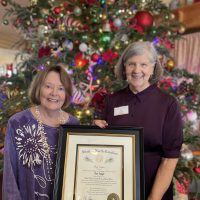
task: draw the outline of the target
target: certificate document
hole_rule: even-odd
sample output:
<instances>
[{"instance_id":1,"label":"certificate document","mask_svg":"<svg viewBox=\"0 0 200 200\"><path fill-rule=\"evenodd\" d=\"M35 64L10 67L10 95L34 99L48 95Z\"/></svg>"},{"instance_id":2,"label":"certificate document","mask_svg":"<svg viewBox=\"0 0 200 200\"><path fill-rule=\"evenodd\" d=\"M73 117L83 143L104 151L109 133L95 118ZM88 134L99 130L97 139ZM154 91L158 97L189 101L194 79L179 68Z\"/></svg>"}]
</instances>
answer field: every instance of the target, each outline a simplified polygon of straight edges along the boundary
<instances>
[{"instance_id":1,"label":"certificate document","mask_svg":"<svg viewBox=\"0 0 200 200\"><path fill-rule=\"evenodd\" d=\"M141 143L142 141L142 129L124 128L112 128L101 129L97 127L89 126L78 126L68 125L62 127L64 128L59 138L56 173L55 173L54 200L144 200L143 180L142 149Z\"/></svg>"},{"instance_id":2,"label":"certificate document","mask_svg":"<svg viewBox=\"0 0 200 200\"><path fill-rule=\"evenodd\" d=\"M123 200L123 169L124 169L123 165L124 161L123 154L123 146L117 145L91 145L93 144L87 145L79 144L77 145L76 158L75 183L74 188L75 200L101 200L105 199L116 200Z\"/></svg>"}]
</instances>

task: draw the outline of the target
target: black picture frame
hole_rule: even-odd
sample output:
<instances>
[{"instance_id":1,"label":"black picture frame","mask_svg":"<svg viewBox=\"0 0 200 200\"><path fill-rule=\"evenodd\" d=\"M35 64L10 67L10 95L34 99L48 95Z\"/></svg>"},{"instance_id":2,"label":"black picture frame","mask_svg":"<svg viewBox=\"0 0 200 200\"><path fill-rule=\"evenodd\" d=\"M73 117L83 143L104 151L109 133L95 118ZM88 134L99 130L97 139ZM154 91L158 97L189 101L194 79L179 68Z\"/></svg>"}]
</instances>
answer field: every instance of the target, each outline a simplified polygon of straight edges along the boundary
<instances>
[{"instance_id":1,"label":"black picture frame","mask_svg":"<svg viewBox=\"0 0 200 200\"><path fill-rule=\"evenodd\" d=\"M76 191L82 192L80 190L75 188L82 188L77 186L77 182L82 182L81 177L77 177L77 169L82 168L76 163L81 163L77 156L79 147L84 149L85 147L88 151L100 148L100 152L106 151L110 148L115 150L115 146L119 150L121 156L117 162L122 164L122 171L120 167L118 170L123 178L119 185L120 187L122 182L122 189L118 197L116 194L111 191L110 194L112 196L110 199L113 199L114 194L114 200L116 195L116 199L125 200L144 200L144 175L143 152L143 128L137 127L109 127L102 129L96 126L78 125L62 125L60 129L58 145L57 159L56 166L55 176L54 191L53 200L77 200L76 195ZM132 181L131 182L133 187L131 193L133 197L126 197L127 193L127 184L126 183L128 179ZM124 173L125 169L130 169L133 175L133 180ZM64 193L70 193L65 191L65 189L70 187L69 191L74 194L69 197ZM128 155L132 157L133 162L127 162ZM119 141L123 141L123 140L127 141L127 148L123 142L120 146ZM88 137L92 142L87 143ZM131 145L132 152L129 151L130 147ZM125 163L124 162L124 157L126 158ZM75 137L76 142L73 142ZM104 142L97 142L101 140ZM72 182L71 178L67 178L72 176ZM108 195L106 199L109 199ZM122 146L124 148L119 148ZM79 156L82 158L82 155ZM78 181L79 178L81 181Z\"/></svg>"}]
</instances>

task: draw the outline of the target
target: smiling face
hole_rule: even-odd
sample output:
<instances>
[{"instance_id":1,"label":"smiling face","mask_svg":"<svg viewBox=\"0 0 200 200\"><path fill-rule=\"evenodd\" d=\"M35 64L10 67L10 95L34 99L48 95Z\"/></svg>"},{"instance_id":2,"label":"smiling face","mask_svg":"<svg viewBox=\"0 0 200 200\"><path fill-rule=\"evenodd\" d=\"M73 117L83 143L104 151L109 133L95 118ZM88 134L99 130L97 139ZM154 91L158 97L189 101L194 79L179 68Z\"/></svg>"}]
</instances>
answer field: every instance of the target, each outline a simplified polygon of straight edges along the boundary
<instances>
[{"instance_id":1,"label":"smiling face","mask_svg":"<svg viewBox=\"0 0 200 200\"><path fill-rule=\"evenodd\" d=\"M155 63L152 63L149 58L148 56L148 52L144 52L144 54L138 55L133 56L128 59L125 63L125 72L128 83L131 90L135 93L140 92L147 88L150 84L149 80L151 76L152 74L153 76L154 67Z\"/></svg>"},{"instance_id":2,"label":"smiling face","mask_svg":"<svg viewBox=\"0 0 200 200\"><path fill-rule=\"evenodd\" d=\"M62 83L61 84L60 76L59 74L53 71L52 71L48 73L43 83L42 84L40 92L40 96L41 106L45 107L46 109L53 110L60 110L63 105L65 101L66 96L66 92L64 87Z\"/></svg>"}]
</instances>

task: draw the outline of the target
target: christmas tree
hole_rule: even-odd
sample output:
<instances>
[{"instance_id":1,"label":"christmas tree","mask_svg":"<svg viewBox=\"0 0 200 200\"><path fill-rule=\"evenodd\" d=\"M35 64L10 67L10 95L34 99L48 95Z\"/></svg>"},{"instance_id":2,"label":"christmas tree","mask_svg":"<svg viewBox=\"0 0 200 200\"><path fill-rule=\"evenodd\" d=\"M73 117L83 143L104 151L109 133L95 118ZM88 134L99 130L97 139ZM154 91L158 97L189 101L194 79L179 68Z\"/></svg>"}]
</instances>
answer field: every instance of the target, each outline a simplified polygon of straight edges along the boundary
<instances>
[{"instance_id":1,"label":"christmas tree","mask_svg":"<svg viewBox=\"0 0 200 200\"><path fill-rule=\"evenodd\" d=\"M134 0L77 0L59 1L49 0L45 1L39 0L30 0L30 6L24 7L11 0L2 0L1 3L7 9L7 13L2 20L6 21L8 16L13 16L11 23L24 34L24 42L19 41L18 45L23 45L23 50L20 55L23 59L17 66L18 71L17 75L9 78L10 85L7 91L8 97L4 104L4 108L0 114L0 119L1 135L4 135L6 123L9 117L16 112L30 106L27 97L27 88L35 72L39 70L43 70L50 65L55 64L62 64L71 76L73 80L73 93L72 104L69 109L75 115L79 118L82 124L91 124L94 111L101 112L103 105L103 100L106 95L125 86L126 83L119 82L114 76L113 70L118 57L127 45L134 41L142 40L153 42L160 54L160 58L166 66L166 78L160 82L160 87L171 94L178 98L182 107L182 112L185 125L185 142L186 146L175 175L178 179L180 173L185 173L186 178L199 178L199 173L197 169L199 164L197 157L184 157L186 153L192 154L190 144L194 147L198 137L193 134L195 129L194 121L196 122L199 115L199 77L185 72L173 69L175 66L173 59L169 56L169 50L174 47L174 41L180 37L180 33L184 32L184 28L175 18L175 16L161 0L146 0L140 1ZM189 113L196 114L196 118L193 122L187 118ZM6 76L2 82L9 82Z\"/></svg>"}]
</instances>

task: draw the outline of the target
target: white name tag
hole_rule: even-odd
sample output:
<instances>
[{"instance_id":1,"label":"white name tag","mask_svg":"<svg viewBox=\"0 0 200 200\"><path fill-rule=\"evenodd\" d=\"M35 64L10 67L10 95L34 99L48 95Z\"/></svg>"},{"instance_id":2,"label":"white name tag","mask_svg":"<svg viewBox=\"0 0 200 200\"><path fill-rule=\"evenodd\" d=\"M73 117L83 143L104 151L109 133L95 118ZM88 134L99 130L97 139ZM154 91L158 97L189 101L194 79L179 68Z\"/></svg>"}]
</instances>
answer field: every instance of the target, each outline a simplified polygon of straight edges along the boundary
<instances>
[{"instance_id":1,"label":"white name tag","mask_svg":"<svg viewBox=\"0 0 200 200\"><path fill-rule=\"evenodd\" d=\"M129 113L129 109L128 104L127 106L123 106L114 108L114 116L123 115L128 114Z\"/></svg>"}]
</instances>

